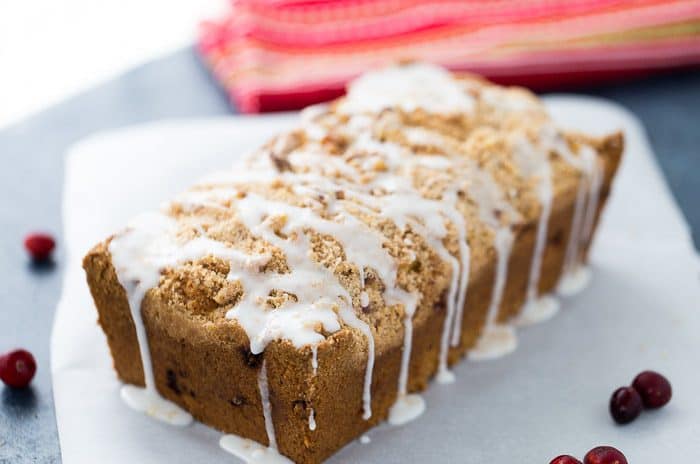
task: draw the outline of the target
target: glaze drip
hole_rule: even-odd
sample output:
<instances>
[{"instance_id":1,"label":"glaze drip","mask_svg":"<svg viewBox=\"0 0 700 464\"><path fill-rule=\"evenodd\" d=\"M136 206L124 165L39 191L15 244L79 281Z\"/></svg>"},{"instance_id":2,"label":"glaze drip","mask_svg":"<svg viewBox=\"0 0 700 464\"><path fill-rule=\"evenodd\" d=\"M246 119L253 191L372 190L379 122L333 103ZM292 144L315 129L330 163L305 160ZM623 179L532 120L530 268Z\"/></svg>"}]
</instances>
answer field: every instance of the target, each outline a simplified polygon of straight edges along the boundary
<instances>
[{"instance_id":1,"label":"glaze drip","mask_svg":"<svg viewBox=\"0 0 700 464\"><path fill-rule=\"evenodd\" d=\"M489 159L469 153L469 136L480 125L489 129L479 135L506 138L510 152L503 159L514 164L519 178L533 181L540 206L533 257L530 264L526 302L517 323L527 324L552 316L558 306L555 298L540 295L538 290L553 195L551 156L556 155L581 172L560 292L565 293L587 279L580 257L593 229L603 174L592 149L584 145L574 152L534 97L524 92L459 81L440 68L415 63L370 73L350 84L347 97L335 103L306 108L297 129L281 135L226 172L216 173L166 207L166 213L151 214L111 240L110 251L120 284L125 288L137 333L146 386L142 395L136 387L126 386L122 394L130 405L158 416L175 423L190 421L187 413L157 395L141 308L146 292L158 287L162 271L209 257L221 259L229 266L225 282L240 284L241 294L227 309L226 318L236 321L249 337L251 354L260 354L273 342L286 339L299 349L311 348L311 377L317 376L319 344L342 329L351 331L366 349L361 403L363 420L372 418L372 383L379 330L371 314L375 305L397 308L403 328L396 401L389 411L389 423L399 426L422 414L426 404L420 395L408 393L414 326L438 301L425 301L425 290L408 278L406 269L422 265L416 258L421 246L429 248L432 261L443 263L442 286L447 283L444 321L438 343L437 381L450 382L455 379L447 364L451 347L460 348L472 257L468 233L474 222L485 225L497 257L496 273L483 334L468 356L472 359L490 359L511 352L517 344L514 328L499 321L516 223L522 220L516 194L503 188L504 182L488 167ZM257 378L269 447L226 434L220 445L248 462L289 462L278 453L265 360ZM237 243L212 238L210 219L222 217L241 224L254 240L265 242L266 252L256 252ZM515 131L515 137L505 137L508 117L527 114L538 134ZM333 239L342 254L326 261L318 257L319 242ZM285 271L270 268L276 252L283 257ZM309 404L308 429L316 430L316 410ZM432 116L422 126L410 121L415 114ZM448 130L432 127L430 121L443 118ZM449 124L462 120L458 136ZM403 241L397 246L393 229ZM285 193L276 197L269 190Z\"/></svg>"},{"instance_id":2,"label":"glaze drip","mask_svg":"<svg viewBox=\"0 0 700 464\"><path fill-rule=\"evenodd\" d=\"M572 220L571 233L567 245L563 273L557 288L558 293L566 297L574 295L584 289L589 283L591 274L583 259L586 247L590 241L598 207L600 190L602 183L602 167L593 149L588 146L583 146L580 151L580 155L582 175L577 192L574 215Z\"/></svg>"},{"instance_id":3,"label":"glaze drip","mask_svg":"<svg viewBox=\"0 0 700 464\"><path fill-rule=\"evenodd\" d=\"M517 340L514 329L509 326L501 324L497 321L507 278L509 260L514 238L509 227L501 227L496 231L494 241L497 257L496 275L491 298L487 314L487 319L482 333L475 347L469 353L469 358L476 361L493 359L512 352L517 347Z\"/></svg>"},{"instance_id":4,"label":"glaze drip","mask_svg":"<svg viewBox=\"0 0 700 464\"><path fill-rule=\"evenodd\" d=\"M266 432L268 439L268 447L273 450L277 450L277 445L276 436L274 428L268 383L267 370L266 361L263 361L262 365L258 373L258 385L261 401Z\"/></svg>"}]
</instances>

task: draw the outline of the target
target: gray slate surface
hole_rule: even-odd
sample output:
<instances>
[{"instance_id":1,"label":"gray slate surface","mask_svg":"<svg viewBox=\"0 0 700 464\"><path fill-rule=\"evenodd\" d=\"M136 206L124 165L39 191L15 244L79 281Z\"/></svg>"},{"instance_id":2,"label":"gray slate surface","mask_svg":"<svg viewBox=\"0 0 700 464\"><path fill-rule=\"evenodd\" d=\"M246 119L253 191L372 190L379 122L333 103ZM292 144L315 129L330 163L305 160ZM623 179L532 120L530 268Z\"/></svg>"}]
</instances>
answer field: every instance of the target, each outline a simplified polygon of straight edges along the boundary
<instances>
[{"instance_id":1,"label":"gray slate surface","mask_svg":"<svg viewBox=\"0 0 700 464\"><path fill-rule=\"evenodd\" d=\"M15 347L25 347L35 354L39 368L31 390L17 391L0 386L0 464L61 462L54 415L49 368L49 340L54 308L59 296L62 276L61 223L60 211L64 152L70 144L93 132L165 118L225 115L232 111L224 96L201 65L192 49L184 50L134 69L126 74L0 132L0 304L0 352ZM693 229L696 247L700 237L700 211L695 204L700 195L700 73L688 71L651 78L633 83L588 90L583 92L617 101L639 116L647 129L661 165L681 206ZM58 239L58 248L53 266L34 266L28 261L21 244L26 232L36 229L51 231Z\"/></svg>"}]
</instances>

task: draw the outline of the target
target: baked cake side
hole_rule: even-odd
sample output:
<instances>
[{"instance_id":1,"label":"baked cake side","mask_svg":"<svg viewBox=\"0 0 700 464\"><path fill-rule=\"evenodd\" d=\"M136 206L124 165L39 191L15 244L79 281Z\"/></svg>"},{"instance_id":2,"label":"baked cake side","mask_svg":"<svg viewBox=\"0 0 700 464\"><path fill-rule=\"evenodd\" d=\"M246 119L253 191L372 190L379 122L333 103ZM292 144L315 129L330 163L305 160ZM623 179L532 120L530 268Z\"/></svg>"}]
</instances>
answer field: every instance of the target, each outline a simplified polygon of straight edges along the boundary
<instances>
[{"instance_id":1,"label":"baked cake side","mask_svg":"<svg viewBox=\"0 0 700 464\"><path fill-rule=\"evenodd\" d=\"M453 380L449 366L465 355L477 361L502 355L515 348L514 324L532 323L550 316L557 309L553 291L571 292L586 281L585 257L623 151L620 133L597 139L558 130L537 98L525 90L499 87L472 76L452 76L435 66L412 64L366 74L350 86L347 98L305 110L298 128L275 138L232 169L212 176L175 199L163 212L142 217L123 232L96 246L83 260L88 280L120 379L129 384L123 393L128 403L173 423L186 423L189 415L222 431L265 444L262 453L280 453L299 463L318 463L380 421L402 424L420 414L424 405L419 393L434 376L442 383ZM221 442L240 451L240 439L232 436Z\"/></svg>"}]
</instances>

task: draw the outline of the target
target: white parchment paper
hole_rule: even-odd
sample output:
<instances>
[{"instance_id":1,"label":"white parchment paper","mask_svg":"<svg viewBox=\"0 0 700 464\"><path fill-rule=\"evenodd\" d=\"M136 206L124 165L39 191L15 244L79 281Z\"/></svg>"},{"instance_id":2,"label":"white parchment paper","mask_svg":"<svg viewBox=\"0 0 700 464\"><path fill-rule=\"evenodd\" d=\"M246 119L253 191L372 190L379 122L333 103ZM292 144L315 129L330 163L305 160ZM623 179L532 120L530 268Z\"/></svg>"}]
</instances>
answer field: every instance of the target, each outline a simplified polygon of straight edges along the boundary
<instances>
[{"instance_id":1,"label":"white parchment paper","mask_svg":"<svg viewBox=\"0 0 700 464\"><path fill-rule=\"evenodd\" d=\"M562 452L581 456L597 444L611 444L623 450L632 464L690 462L700 457L700 267L686 224L657 167L639 121L622 109L604 101L570 97L550 97L547 101L552 112L563 125L599 133L623 128L627 137L626 156L591 256L595 274L590 287L577 297L564 301L562 313L547 323L519 331L520 347L515 353L500 360L477 364L463 361L455 370L457 382L451 385L433 384L425 396L428 407L422 418L402 427L379 426L369 432L370 444L351 443L329 461L335 463L544 463ZM63 207L67 261L63 293L56 312L52 343L52 367L57 422L64 464L111 463L209 463L238 461L218 448L219 433L199 423L186 428L171 427L134 412L123 405L104 336L96 324L96 315L79 262L93 244L123 227L132 215L154 208L207 172L229 166L235 157L263 142L268 136L291 124L291 115L162 122L93 136L73 147L68 155ZM613 388L629 383L637 372L653 368L666 374L674 385L674 399L665 409L644 415L626 427L615 426L606 407Z\"/></svg>"}]
</instances>

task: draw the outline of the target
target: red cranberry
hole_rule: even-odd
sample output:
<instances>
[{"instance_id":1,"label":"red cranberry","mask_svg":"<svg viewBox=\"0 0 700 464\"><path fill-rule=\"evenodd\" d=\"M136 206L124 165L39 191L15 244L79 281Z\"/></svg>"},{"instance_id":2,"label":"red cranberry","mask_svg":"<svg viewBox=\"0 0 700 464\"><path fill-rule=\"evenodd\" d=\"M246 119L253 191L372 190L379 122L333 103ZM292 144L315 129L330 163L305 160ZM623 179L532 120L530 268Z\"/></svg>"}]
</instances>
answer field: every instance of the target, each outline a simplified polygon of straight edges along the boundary
<instances>
[{"instance_id":1,"label":"red cranberry","mask_svg":"<svg viewBox=\"0 0 700 464\"><path fill-rule=\"evenodd\" d=\"M631 387L620 387L612 395L609 406L610 412L614 420L619 424L626 424L637 418L643 409L642 403L642 399L637 391Z\"/></svg>"},{"instance_id":2,"label":"red cranberry","mask_svg":"<svg viewBox=\"0 0 700 464\"><path fill-rule=\"evenodd\" d=\"M50 235L42 233L33 233L26 236L24 243L25 247L31 256L36 261L44 261L48 259L55 247L55 240Z\"/></svg>"},{"instance_id":3,"label":"red cranberry","mask_svg":"<svg viewBox=\"0 0 700 464\"><path fill-rule=\"evenodd\" d=\"M26 350L18 349L0 356L0 379L8 386L16 388L24 388L30 383L36 372L36 363L32 354Z\"/></svg>"},{"instance_id":4,"label":"red cranberry","mask_svg":"<svg viewBox=\"0 0 700 464\"><path fill-rule=\"evenodd\" d=\"M553 459L550 463L551 464L583 464L579 460L572 456L568 455L562 455Z\"/></svg>"},{"instance_id":5,"label":"red cranberry","mask_svg":"<svg viewBox=\"0 0 700 464\"><path fill-rule=\"evenodd\" d=\"M636 376L633 382L633 387L640 395L645 407L651 409L659 408L667 404L670 400L672 396L672 388L668 380L662 375L653 371L645 371Z\"/></svg>"},{"instance_id":6,"label":"red cranberry","mask_svg":"<svg viewBox=\"0 0 700 464\"><path fill-rule=\"evenodd\" d=\"M618 450L609 446L599 446L589 451L584 458L584 464L628 464L628 463L624 455Z\"/></svg>"}]
</instances>

